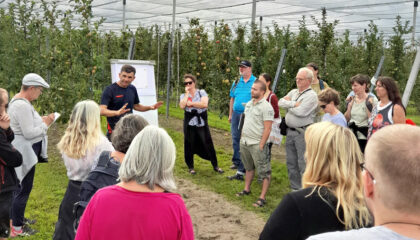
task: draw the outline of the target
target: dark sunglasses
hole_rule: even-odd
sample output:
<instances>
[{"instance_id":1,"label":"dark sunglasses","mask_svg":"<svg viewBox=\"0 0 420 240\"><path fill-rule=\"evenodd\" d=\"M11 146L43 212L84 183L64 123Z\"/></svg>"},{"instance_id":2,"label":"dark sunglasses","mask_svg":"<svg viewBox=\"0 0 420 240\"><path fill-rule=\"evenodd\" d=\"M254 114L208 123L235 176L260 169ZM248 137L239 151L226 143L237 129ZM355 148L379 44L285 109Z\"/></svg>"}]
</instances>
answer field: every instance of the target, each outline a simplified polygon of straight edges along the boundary
<instances>
[{"instance_id":1,"label":"dark sunglasses","mask_svg":"<svg viewBox=\"0 0 420 240\"><path fill-rule=\"evenodd\" d=\"M190 85L194 82L192 81L187 81L189 82L184 82L184 86Z\"/></svg>"},{"instance_id":2,"label":"dark sunglasses","mask_svg":"<svg viewBox=\"0 0 420 240\"><path fill-rule=\"evenodd\" d=\"M327 108L326 107L326 104L322 105L319 106L323 109Z\"/></svg>"}]
</instances>

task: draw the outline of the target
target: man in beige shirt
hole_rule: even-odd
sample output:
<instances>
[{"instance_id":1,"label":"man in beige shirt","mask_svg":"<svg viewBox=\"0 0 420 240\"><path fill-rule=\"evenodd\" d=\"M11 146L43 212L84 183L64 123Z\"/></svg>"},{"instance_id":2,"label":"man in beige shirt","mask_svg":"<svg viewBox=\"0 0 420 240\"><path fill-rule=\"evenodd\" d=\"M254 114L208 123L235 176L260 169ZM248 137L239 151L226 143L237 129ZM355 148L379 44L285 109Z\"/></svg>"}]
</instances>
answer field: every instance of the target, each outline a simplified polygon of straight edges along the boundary
<instances>
[{"instance_id":1,"label":"man in beige shirt","mask_svg":"<svg viewBox=\"0 0 420 240\"><path fill-rule=\"evenodd\" d=\"M266 158L266 154L268 154L268 147L266 143L270 133L272 122L274 118L274 111L272 107L264 98L264 94L266 90L266 85L257 79L252 86L251 91L252 100L247 103L244 110L245 116L240 142L240 154L246 171L245 176L245 186L243 191L237 194L237 196L250 195L250 186L255 173L255 168L257 168L258 178L262 183L262 190L258 200L253 205L256 207L262 207L266 204L265 196L268 190L271 176L271 168L270 161Z\"/></svg>"}]
</instances>

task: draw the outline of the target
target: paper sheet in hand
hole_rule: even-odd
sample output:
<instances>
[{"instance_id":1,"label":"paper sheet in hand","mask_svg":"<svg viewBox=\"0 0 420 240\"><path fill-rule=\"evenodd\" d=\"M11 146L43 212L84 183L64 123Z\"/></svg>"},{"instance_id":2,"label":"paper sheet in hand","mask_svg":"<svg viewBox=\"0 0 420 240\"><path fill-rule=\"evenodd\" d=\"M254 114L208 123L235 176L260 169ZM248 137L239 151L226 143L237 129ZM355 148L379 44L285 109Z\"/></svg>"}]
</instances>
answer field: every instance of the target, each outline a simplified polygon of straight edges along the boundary
<instances>
[{"instance_id":1,"label":"paper sheet in hand","mask_svg":"<svg viewBox=\"0 0 420 240\"><path fill-rule=\"evenodd\" d=\"M51 122L50 126L54 123L55 123L57 119L61 116L61 114L57 112L54 112L54 119L52 123Z\"/></svg>"}]
</instances>

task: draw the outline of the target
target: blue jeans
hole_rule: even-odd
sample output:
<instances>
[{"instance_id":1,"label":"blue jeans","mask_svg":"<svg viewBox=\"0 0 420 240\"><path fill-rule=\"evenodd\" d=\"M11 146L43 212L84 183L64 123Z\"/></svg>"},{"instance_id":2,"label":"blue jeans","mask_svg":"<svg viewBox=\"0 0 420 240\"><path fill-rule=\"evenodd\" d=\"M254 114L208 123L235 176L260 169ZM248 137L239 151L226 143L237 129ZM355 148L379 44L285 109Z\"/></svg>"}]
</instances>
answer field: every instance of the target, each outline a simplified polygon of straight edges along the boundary
<instances>
[{"instance_id":1,"label":"blue jeans","mask_svg":"<svg viewBox=\"0 0 420 240\"><path fill-rule=\"evenodd\" d=\"M233 164L237 167L237 171L241 173L245 173L245 169L241 160L240 155L240 135L241 135L238 129L240 118L241 113L239 113L234 111L232 112L231 127L232 142L233 150L234 150L232 160Z\"/></svg>"}]
</instances>

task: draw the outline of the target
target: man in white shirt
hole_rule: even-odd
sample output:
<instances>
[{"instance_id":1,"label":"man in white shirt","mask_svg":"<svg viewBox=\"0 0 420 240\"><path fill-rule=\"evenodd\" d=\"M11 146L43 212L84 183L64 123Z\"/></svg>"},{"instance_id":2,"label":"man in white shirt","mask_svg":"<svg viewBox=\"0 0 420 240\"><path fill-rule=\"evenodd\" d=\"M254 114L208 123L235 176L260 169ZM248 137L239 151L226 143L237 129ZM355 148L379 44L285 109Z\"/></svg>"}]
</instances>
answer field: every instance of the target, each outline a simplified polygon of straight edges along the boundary
<instances>
[{"instance_id":1,"label":"man in white shirt","mask_svg":"<svg viewBox=\"0 0 420 240\"><path fill-rule=\"evenodd\" d=\"M302 187L301 183L302 175L305 170L306 164L304 157L304 153L306 148L304 136L304 132L307 126L314 123L314 119L317 112L318 102L318 98L316 92L311 89L311 83L313 79L313 74L311 70L307 68L300 68L296 76L296 82L297 88L292 90L285 96L279 100L278 105L287 110L285 117L286 123L288 127L287 131L286 146L286 161L291 189L294 190L298 190Z\"/></svg>"}]
</instances>

